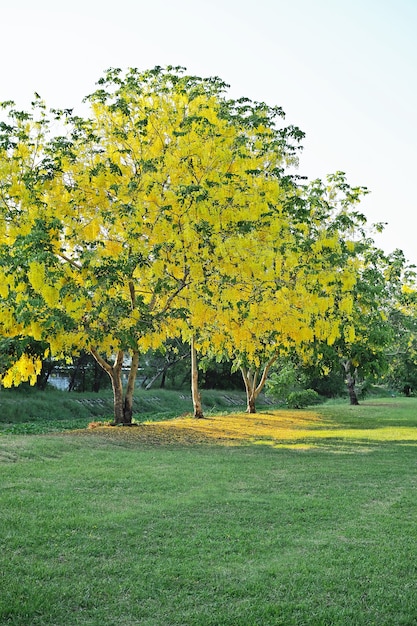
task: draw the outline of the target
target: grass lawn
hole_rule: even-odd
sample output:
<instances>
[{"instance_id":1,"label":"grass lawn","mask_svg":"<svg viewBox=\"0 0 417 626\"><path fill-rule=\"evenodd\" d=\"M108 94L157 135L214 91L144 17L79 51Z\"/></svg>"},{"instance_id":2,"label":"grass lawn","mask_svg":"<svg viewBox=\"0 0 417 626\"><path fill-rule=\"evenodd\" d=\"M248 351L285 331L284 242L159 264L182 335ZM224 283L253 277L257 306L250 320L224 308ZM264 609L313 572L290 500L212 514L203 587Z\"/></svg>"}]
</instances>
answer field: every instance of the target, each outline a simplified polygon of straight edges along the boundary
<instances>
[{"instance_id":1,"label":"grass lawn","mask_svg":"<svg viewBox=\"0 0 417 626\"><path fill-rule=\"evenodd\" d=\"M308 412L266 410L254 416L226 415L199 421L184 418L126 428L98 428L75 432L30 435L0 434L0 624L20 626L292 626L388 626L417 625L417 398L403 398L366 401L358 407L328 404Z\"/></svg>"}]
</instances>

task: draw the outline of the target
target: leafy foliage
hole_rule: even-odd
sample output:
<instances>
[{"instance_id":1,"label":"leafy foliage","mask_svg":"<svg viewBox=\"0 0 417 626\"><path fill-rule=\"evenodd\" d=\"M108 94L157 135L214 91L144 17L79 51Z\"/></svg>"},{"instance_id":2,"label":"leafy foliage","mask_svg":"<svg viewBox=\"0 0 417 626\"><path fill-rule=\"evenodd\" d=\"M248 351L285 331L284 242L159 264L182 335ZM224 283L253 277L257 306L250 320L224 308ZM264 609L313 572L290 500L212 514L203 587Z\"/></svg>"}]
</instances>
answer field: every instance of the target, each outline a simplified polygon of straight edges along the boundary
<instances>
[{"instance_id":1,"label":"leafy foliage","mask_svg":"<svg viewBox=\"0 0 417 626\"><path fill-rule=\"evenodd\" d=\"M280 364L274 366L274 369L267 382L266 387L268 394L275 397L282 398L286 397L291 390L300 383L300 368L297 368L295 364L290 360L285 360Z\"/></svg>"}]
</instances>

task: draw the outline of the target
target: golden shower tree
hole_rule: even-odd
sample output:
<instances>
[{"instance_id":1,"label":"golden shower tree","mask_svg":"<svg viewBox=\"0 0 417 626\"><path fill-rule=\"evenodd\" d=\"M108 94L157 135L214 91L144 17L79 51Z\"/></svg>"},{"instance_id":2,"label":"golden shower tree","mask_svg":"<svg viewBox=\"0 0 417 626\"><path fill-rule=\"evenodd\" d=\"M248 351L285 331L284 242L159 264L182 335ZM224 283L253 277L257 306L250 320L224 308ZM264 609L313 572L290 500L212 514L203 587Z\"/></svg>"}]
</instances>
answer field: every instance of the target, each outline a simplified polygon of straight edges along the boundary
<instances>
[{"instance_id":1,"label":"golden shower tree","mask_svg":"<svg viewBox=\"0 0 417 626\"><path fill-rule=\"evenodd\" d=\"M0 332L3 337L31 338L48 346L47 351L57 359L87 348L110 376L114 394L115 423L131 423L133 392L140 354L180 333L190 339L205 323L207 294L213 293L211 308L221 294L223 310L229 306L224 300L244 293L242 281L257 271L256 249L268 232L281 233L283 244L292 231L283 208L292 187L283 173L295 157L296 146L302 135L297 128L280 129L275 126L282 110L244 99L235 101L224 98L225 85L217 78L205 79L184 75L182 68L156 68L147 72L111 70L99 81L99 88L87 99L90 114L83 119L69 110L49 111L37 96L30 112L16 111L12 102L2 105L7 114L0 127ZM7 386L25 379L35 380L40 361L25 353L2 379ZM127 386L123 390L122 367L129 367ZM233 261L226 255L233 245L236 249Z\"/></svg>"}]
</instances>

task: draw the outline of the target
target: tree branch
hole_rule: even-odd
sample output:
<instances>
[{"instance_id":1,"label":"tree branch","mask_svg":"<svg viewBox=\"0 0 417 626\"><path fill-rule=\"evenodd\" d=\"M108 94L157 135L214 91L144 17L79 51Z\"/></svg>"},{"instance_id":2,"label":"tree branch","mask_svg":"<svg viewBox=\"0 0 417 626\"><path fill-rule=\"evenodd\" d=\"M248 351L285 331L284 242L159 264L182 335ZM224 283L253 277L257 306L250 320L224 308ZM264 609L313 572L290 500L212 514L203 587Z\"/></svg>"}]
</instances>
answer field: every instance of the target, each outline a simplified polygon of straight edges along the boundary
<instances>
[{"instance_id":1,"label":"tree branch","mask_svg":"<svg viewBox=\"0 0 417 626\"><path fill-rule=\"evenodd\" d=\"M265 384L268 373L273 363L277 360L278 356L278 354L276 354L268 361L263 370L263 372L261 378L257 387L255 391L255 397L257 397L263 388Z\"/></svg>"},{"instance_id":2,"label":"tree branch","mask_svg":"<svg viewBox=\"0 0 417 626\"><path fill-rule=\"evenodd\" d=\"M132 310L135 309L135 288L133 282L134 281L129 281L129 288L130 296L131 300Z\"/></svg>"},{"instance_id":3,"label":"tree branch","mask_svg":"<svg viewBox=\"0 0 417 626\"><path fill-rule=\"evenodd\" d=\"M90 351L92 355L97 362L107 373L111 374L112 370L112 366L98 353L97 349L93 347L94 348L90 348Z\"/></svg>"},{"instance_id":4,"label":"tree branch","mask_svg":"<svg viewBox=\"0 0 417 626\"><path fill-rule=\"evenodd\" d=\"M73 267L76 269L81 270L82 268L82 266L77 263L76 262L65 255L61 253L57 253L57 256L68 263Z\"/></svg>"}]
</instances>

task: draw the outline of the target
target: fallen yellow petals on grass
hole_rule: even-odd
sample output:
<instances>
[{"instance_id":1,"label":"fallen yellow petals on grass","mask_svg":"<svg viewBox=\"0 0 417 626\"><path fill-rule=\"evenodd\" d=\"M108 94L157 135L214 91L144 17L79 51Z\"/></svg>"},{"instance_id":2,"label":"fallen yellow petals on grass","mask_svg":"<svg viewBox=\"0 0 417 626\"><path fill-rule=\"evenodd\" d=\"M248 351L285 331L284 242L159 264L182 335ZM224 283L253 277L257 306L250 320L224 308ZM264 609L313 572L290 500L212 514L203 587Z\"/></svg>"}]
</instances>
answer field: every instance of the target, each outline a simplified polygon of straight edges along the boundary
<instances>
[{"instance_id":1,"label":"fallen yellow petals on grass","mask_svg":"<svg viewBox=\"0 0 417 626\"><path fill-rule=\"evenodd\" d=\"M189 416L157 422L145 422L134 427L119 427L95 425L90 431L102 436L153 444L189 444L208 443L224 445L233 445L252 444L299 450L306 450L311 448L359 444L369 444L373 442L400 442L417 445L417 429L410 427L389 427L362 429L342 428L332 422L326 420L314 411L293 411L284 410L250 414L244 413L210 416L203 419L195 419Z\"/></svg>"},{"instance_id":2,"label":"fallen yellow petals on grass","mask_svg":"<svg viewBox=\"0 0 417 626\"><path fill-rule=\"evenodd\" d=\"M320 424L320 417L313 412L305 411L298 411L294 413L287 411L272 411L274 412L250 414L244 413L207 417L203 419L179 418L158 424L162 429L175 427L175 429L187 431L191 430L211 440L232 443L252 442L258 439L276 441L298 439L300 433Z\"/></svg>"}]
</instances>

